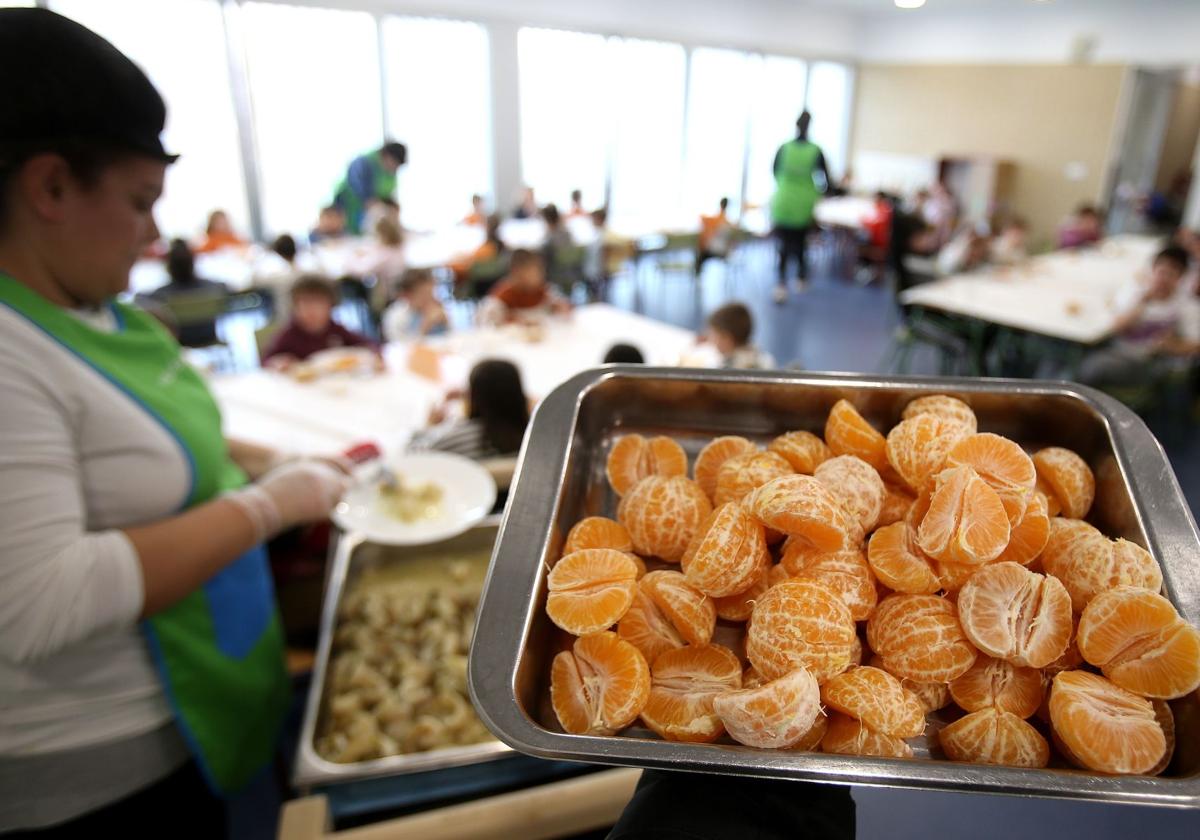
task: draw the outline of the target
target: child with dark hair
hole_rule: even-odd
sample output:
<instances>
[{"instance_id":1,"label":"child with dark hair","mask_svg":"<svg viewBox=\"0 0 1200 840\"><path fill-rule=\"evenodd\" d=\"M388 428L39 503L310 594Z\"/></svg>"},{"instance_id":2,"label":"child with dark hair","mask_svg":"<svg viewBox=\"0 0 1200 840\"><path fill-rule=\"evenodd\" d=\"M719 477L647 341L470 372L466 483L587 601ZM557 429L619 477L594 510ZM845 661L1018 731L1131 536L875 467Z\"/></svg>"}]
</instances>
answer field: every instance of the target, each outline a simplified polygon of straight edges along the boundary
<instances>
[{"instance_id":1,"label":"child with dark hair","mask_svg":"<svg viewBox=\"0 0 1200 840\"><path fill-rule=\"evenodd\" d=\"M721 197L718 212L712 215L701 214L696 266L697 274L701 273L706 262L711 259L724 259L729 253L732 247L736 229L727 216L729 201L728 197Z\"/></svg>"},{"instance_id":2,"label":"child with dark hair","mask_svg":"<svg viewBox=\"0 0 1200 840\"><path fill-rule=\"evenodd\" d=\"M476 364L470 373L465 408L465 419L445 423L446 406L436 408L429 421L437 425L417 436L411 446L414 450L429 449L457 454L478 460L514 454L519 450L529 418L528 402L521 383L520 373L512 363L500 360L485 360Z\"/></svg>"},{"instance_id":3,"label":"child with dark hair","mask_svg":"<svg viewBox=\"0 0 1200 840\"><path fill-rule=\"evenodd\" d=\"M305 275L297 280L291 290L292 317L288 324L274 337L262 358L263 364L276 369L285 369L323 350L342 347L363 347L377 349L369 339L342 326L332 319L332 311L337 301L337 292L330 282L316 275Z\"/></svg>"},{"instance_id":4,"label":"child with dark hair","mask_svg":"<svg viewBox=\"0 0 1200 840\"><path fill-rule=\"evenodd\" d=\"M448 328L447 312L435 296L436 285L433 273L428 269L412 269L404 274L399 285L399 296L385 311L382 318L382 327L386 341L400 341L445 333Z\"/></svg>"},{"instance_id":5,"label":"child with dark hair","mask_svg":"<svg viewBox=\"0 0 1200 840\"><path fill-rule=\"evenodd\" d=\"M775 367L775 361L771 355L755 347L751 342L753 331L753 316L745 305L737 302L726 304L711 313L708 319L708 329L707 338L711 341L722 357L722 366L726 368L743 369L770 369Z\"/></svg>"},{"instance_id":6,"label":"child with dark hair","mask_svg":"<svg viewBox=\"0 0 1200 840\"><path fill-rule=\"evenodd\" d=\"M556 290L547 284L544 259L540 254L523 249L512 252L508 273L491 291L480 307L479 319L482 323L494 325L537 319L551 313L565 314L570 311L570 303Z\"/></svg>"},{"instance_id":7,"label":"child with dark hair","mask_svg":"<svg viewBox=\"0 0 1200 840\"><path fill-rule=\"evenodd\" d=\"M1103 220L1099 210L1091 204L1083 204L1061 226L1058 233L1058 243L1060 248L1079 248L1099 242L1103 236Z\"/></svg>"},{"instance_id":8,"label":"child with dark hair","mask_svg":"<svg viewBox=\"0 0 1200 840\"><path fill-rule=\"evenodd\" d=\"M315 245L322 242L335 241L346 236L346 215L342 208L336 205L327 205L320 210L316 226L309 233L309 243Z\"/></svg>"},{"instance_id":9,"label":"child with dark hair","mask_svg":"<svg viewBox=\"0 0 1200 840\"><path fill-rule=\"evenodd\" d=\"M645 364L644 356L638 348L631 344L625 343L619 343L613 345L607 352L603 360L603 364Z\"/></svg>"}]
</instances>

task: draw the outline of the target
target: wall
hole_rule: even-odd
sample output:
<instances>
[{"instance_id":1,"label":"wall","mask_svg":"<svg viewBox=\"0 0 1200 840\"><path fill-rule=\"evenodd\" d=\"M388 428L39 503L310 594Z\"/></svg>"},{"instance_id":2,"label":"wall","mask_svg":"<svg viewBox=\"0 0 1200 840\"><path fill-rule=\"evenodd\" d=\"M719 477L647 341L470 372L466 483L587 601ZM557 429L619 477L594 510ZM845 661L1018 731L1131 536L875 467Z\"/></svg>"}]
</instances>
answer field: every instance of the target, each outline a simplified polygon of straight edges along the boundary
<instances>
[{"instance_id":1,"label":"wall","mask_svg":"<svg viewBox=\"0 0 1200 840\"><path fill-rule=\"evenodd\" d=\"M925 66L863 65L859 71L852 150L917 155L989 155L1013 161L1016 166L1013 208L1028 219L1034 240L1048 240L1060 220L1080 201L1100 201L1125 69L1120 66ZM1064 169L1071 162L1081 162L1086 170L1079 180L1069 180Z\"/></svg>"},{"instance_id":2,"label":"wall","mask_svg":"<svg viewBox=\"0 0 1200 840\"><path fill-rule=\"evenodd\" d=\"M1160 190L1167 190L1178 173L1190 167L1200 133L1200 84L1180 83L1177 90L1163 146L1155 187Z\"/></svg>"}]
</instances>

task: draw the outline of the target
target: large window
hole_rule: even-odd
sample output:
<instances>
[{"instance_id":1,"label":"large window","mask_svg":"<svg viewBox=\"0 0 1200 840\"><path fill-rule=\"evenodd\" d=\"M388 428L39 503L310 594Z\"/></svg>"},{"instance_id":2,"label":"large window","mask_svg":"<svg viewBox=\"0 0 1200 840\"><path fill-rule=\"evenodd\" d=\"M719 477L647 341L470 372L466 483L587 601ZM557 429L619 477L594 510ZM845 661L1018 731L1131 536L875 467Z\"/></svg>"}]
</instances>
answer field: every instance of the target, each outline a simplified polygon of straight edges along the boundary
<instances>
[{"instance_id":1,"label":"large window","mask_svg":"<svg viewBox=\"0 0 1200 840\"><path fill-rule=\"evenodd\" d=\"M807 107L812 115L810 138L822 148L832 178L837 180L843 177L847 165L846 152L849 129L850 98L852 83L852 70L848 66L830 62L817 62L812 65L808 91Z\"/></svg>"},{"instance_id":2,"label":"large window","mask_svg":"<svg viewBox=\"0 0 1200 840\"><path fill-rule=\"evenodd\" d=\"M390 136L407 144L411 165L401 170L399 190L405 224L419 229L450 225L468 213L472 193L488 196L491 192L489 68L487 33L480 24L428 19L387 17L383 24L383 35L387 128Z\"/></svg>"},{"instance_id":3,"label":"large window","mask_svg":"<svg viewBox=\"0 0 1200 840\"><path fill-rule=\"evenodd\" d=\"M366 12L332 10L251 2L242 6L256 145L262 186L262 214L266 235L306 232L314 222L320 207L329 202L350 161L357 155L378 147L383 139L383 129L377 32L374 18Z\"/></svg>"},{"instance_id":4,"label":"large window","mask_svg":"<svg viewBox=\"0 0 1200 840\"><path fill-rule=\"evenodd\" d=\"M605 202L609 126L605 107L611 87L604 36L523 27L518 33L521 159L524 181L534 188L540 203L553 202L565 207L572 189L581 189L586 205L595 207ZM498 196L500 202L512 201L510 196Z\"/></svg>"},{"instance_id":5,"label":"large window","mask_svg":"<svg viewBox=\"0 0 1200 840\"><path fill-rule=\"evenodd\" d=\"M609 40L608 64L611 89L608 101L612 116L608 121L613 131L611 150L610 220L617 229L636 229L655 226L673 218L678 212L681 189L686 55L681 45L638 40L613 38Z\"/></svg>"},{"instance_id":6,"label":"large window","mask_svg":"<svg viewBox=\"0 0 1200 840\"><path fill-rule=\"evenodd\" d=\"M180 154L179 160L168 168L164 195L156 209L156 219L165 236L189 236L201 231L209 211L221 207L228 212L236 228L248 234L249 216L225 46L225 37L220 5L212 0L54 0L50 8L81 23L107 39L144 69L167 103L167 122L162 142L169 151Z\"/></svg>"},{"instance_id":7,"label":"large window","mask_svg":"<svg viewBox=\"0 0 1200 840\"><path fill-rule=\"evenodd\" d=\"M747 125L753 80L754 60L749 54L727 50L700 48L692 52L688 90L683 209L690 214L713 213L721 197L729 197L731 213L736 214L740 208L747 136Z\"/></svg>"},{"instance_id":8,"label":"large window","mask_svg":"<svg viewBox=\"0 0 1200 840\"><path fill-rule=\"evenodd\" d=\"M804 62L793 58L767 56L760 61L753 91L749 136L748 169L746 176L746 203L760 207L768 203L775 189L773 170L774 157L780 145L795 136L795 123L803 109L805 98L806 67Z\"/></svg>"}]
</instances>

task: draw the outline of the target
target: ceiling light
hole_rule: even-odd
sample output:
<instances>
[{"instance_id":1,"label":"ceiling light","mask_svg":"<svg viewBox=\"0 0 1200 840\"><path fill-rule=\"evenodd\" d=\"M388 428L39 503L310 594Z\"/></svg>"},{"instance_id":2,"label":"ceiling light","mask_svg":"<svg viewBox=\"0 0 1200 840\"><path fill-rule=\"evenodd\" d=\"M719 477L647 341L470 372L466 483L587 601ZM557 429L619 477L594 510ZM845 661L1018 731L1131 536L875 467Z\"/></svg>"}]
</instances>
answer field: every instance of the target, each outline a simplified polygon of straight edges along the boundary
<instances>
[{"instance_id":1,"label":"ceiling light","mask_svg":"<svg viewBox=\"0 0 1200 840\"><path fill-rule=\"evenodd\" d=\"M896 7L903 9L914 9L922 7L925 3L925 0L894 0Z\"/></svg>"}]
</instances>

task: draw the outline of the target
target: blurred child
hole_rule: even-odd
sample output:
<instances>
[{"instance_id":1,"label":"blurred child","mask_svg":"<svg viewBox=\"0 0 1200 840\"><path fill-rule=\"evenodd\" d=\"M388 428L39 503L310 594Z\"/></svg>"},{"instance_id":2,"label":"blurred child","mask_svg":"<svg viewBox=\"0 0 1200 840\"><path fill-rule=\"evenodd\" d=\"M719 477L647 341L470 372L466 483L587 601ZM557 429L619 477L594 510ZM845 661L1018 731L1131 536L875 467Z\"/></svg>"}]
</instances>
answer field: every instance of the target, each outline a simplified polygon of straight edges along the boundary
<instances>
[{"instance_id":1,"label":"blurred child","mask_svg":"<svg viewBox=\"0 0 1200 840\"><path fill-rule=\"evenodd\" d=\"M973 227L968 227L960 232L947 243L938 254L936 262L938 273L944 275L958 274L974 270L986 264L990 251L990 238L981 233Z\"/></svg>"},{"instance_id":2,"label":"blurred child","mask_svg":"<svg viewBox=\"0 0 1200 840\"><path fill-rule=\"evenodd\" d=\"M393 297L393 293L406 269L406 260L403 246L404 238L398 219L385 215L378 218L373 228L373 239L349 266L351 274L361 277L373 277L375 281L372 297L373 311L379 312Z\"/></svg>"},{"instance_id":3,"label":"blurred child","mask_svg":"<svg viewBox=\"0 0 1200 840\"><path fill-rule=\"evenodd\" d=\"M292 286L301 273L296 264L298 253L297 243L290 234L281 234L271 244L271 253L265 255L254 264L253 285L267 289L271 292L273 315L273 319L286 320L290 315L290 292Z\"/></svg>"},{"instance_id":4,"label":"blurred child","mask_svg":"<svg viewBox=\"0 0 1200 840\"><path fill-rule=\"evenodd\" d=\"M1061 225L1058 232L1058 244L1060 248L1078 248L1097 243L1103 238L1102 218L1099 212L1093 205L1085 204L1079 207L1074 214Z\"/></svg>"},{"instance_id":5,"label":"blurred child","mask_svg":"<svg viewBox=\"0 0 1200 840\"><path fill-rule=\"evenodd\" d=\"M607 352L603 359L603 364L645 364L644 356L638 348L631 344L625 343L619 343L613 345Z\"/></svg>"},{"instance_id":6,"label":"blurred child","mask_svg":"<svg viewBox=\"0 0 1200 840\"><path fill-rule=\"evenodd\" d=\"M546 225L547 233L546 246L548 254L572 247L573 241L560 212L554 203L550 203L541 209L541 216Z\"/></svg>"},{"instance_id":7,"label":"blurred child","mask_svg":"<svg viewBox=\"0 0 1200 840\"><path fill-rule=\"evenodd\" d=\"M1178 331L1184 306L1179 292L1189 265L1189 254L1177 246L1169 246L1155 256L1148 281L1130 289L1123 302L1118 300L1117 307L1126 311L1115 326L1116 336L1109 346L1090 355L1084 361L1080 379L1093 384L1131 384L1145 381L1147 362L1159 351L1167 349Z\"/></svg>"},{"instance_id":8,"label":"blurred child","mask_svg":"<svg viewBox=\"0 0 1200 840\"><path fill-rule=\"evenodd\" d=\"M400 218L400 204L393 198L385 196L368 200L364 213L360 229L364 233L376 233L379 224L382 220L386 220L392 224L397 231L403 232L403 227Z\"/></svg>"},{"instance_id":9,"label":"blurred child","mask_svg":"<svg viewBox=\"0 0 1200 840\"><path fill-rule=\"evenodd\" d=\"M518 204L514 209L512 215L516 219L528 219L537 217L539 210L536 200L534 191L532 187L524 187L522 191L521 198Z\"/></svg>"},{"instance_id":10,"label":"blurred child","mask_svg":"<svg viewBox=\"0 0 1200 840\"><path fill-rule=\"evenodd\" d=\"M922 215L925 222L937 231L940 244L949 242L957 224L959 211L957 201L944 182L938 181L922 207Z\"/></svg>"},{"instance_id":11,"label":"blurred child","mask_svg":"<svg viewBox=\"0 0 1200 840\"><path fill-rule=\"evenodd\" d=\"M584 278L593 297L602 300L606 295L608 285L612 278L622 270L635 253L634 241L611 230L607 225L607 209L601 208L592 212L591 219L597 234L585 249L584 268Z\"/></svg>"},{"instance_id":12,"label":"blurred child","mask_svg":"<svg viewBox=\"0 0 1200 840\"><path fill-rule=\"evenodd\" d=\"M336 240L342 238L346 235L346 218L342 209L335 205L329 205L320 209L317 225L309 234L309 240L311 244Z\"/></svg>"},{"instance_id":13,"label":"blurred child","mask_svg":"<svg viewBox=\"0 0 1200 840\"><path fill-rule=\"evenodd\" d=\"M399 296L384 312L382 320L383 333L386 341L400 341L445 333L448 328L447 312L435 296L436 285L432 271L425 269L412 269L405 274L399 283Z\"/></svg>"},{"instance_id":14,"label":"blurred child","mask_svg":"<svg viewBox=\"0 0 1200 840\"><path fill-rule=\"evenodd\" d=\"M483 197L477 193L471 196L472 211L463 218L461 224L469 226L483 226L487 220L487 216Z\"/></svg>"},{"instance_id":15,"label":"blurred child","mask_svg":"<svg viewBox=\"0 0 1200 840\"><path fill-rule=\"evenodd\" d=\"M470 374L465 409L465 419L445 423L446 407L441 405L431 414L430 421L435 427L417 435L411 445L413 449L430 449L453 453L478 460L514 454L519 450L529 418L528 402L522 387L520 373L511 362L497 360L484 360L475 365Z\"/></svg>"},{"instance_id":16,"label":"blurred child","mask_svg":"<svg viewBox=\"0 0 1200 840\"><path fill-rule=\"evenodd\" d=\"M544 260L540 254L523 249L518 249L512 253L508 273L491 291L481 304L479 316L481 323L496 325L537 319L551 313L564 314L570 311L570 304L560 293L547 284Z\"/></svg>"},{"instance_id":17,"label":"blurred child","mask_svg":"<svg viewBox=\"0 0 1200 840\"><path fill-rule=\"evenodd\" d=\"M342 326L331 319L337 296L333 285L323 278L313 275L306 275L297 280L291 291L292 316L287 325L274 337L262 359L264 365L277 369L285 369L323 350L341 347L363 347L377 349L369 339Z\"/></svg>"},{"instance_id":18,"label":"blurred child","mask_svg":"<svg viewBox=\"0 0 1200 840\"><path fill-rule=\"evenodd\" d=\"M585 217L589 215L582 205L582 194L581 190L575 189L570 193L570 207L567 214L567 218Z\"/></svg>"},{"instance_id":19,"label":"blurred child","mask_svg":"<svg viewBox=\"0 0 1200 840\"><path fill-rule=\"evenodd\" d=\"M204 238L195 250L196 253L208 253L227 248L246 246L247 242L236 234L226 212L222 210L214 210L209 215Z\"/></svg>"},{"instance_id":20,"label":"blurred child","mask_svg":"<svg viewBox=\"0 0 1200 840\"><path fill-rule=\"evenodd\" d=\"M860 221L867 238L860 243L859 263L867 269L871 279L879 279L887 263L892 232L892 225L894 210L892 203L883 191L875 193L871 211Z\"/></svg>"},{"instance_id":21,"label":"blurred child","mask_svg":"<svg viewBox=\"0 0 1200 840\"><path fill-rule=\"evenodd\" d=\"M770 369L776 366L772 356L754 346L751 342L753 331L753 318L748 308L740 303L730 303L722 306L709 315L707 337L722 356L722 367L738 369Z\"/></svg>"},{"instance_id":22,"label":"blurred child","mask_svg":"<svg viewBox=\"0 0 1200 840\"><path fill-rule=\"evenodd\" d=\"M736 228L728 219L727 212L729 201L728 197L722 197L719 202L719 211L713 215L701 215L700 220L701 227L698 239L697 273L701 272L706 261L713 258L724 259L731 249Z\"/></svg>"},{"instance_id":23,"label":"blurred child","mask_svg":"<svg viewBox=\"0 0 1200 840\"><path fill-rule=\"evenodd\" d=\"M499 230L502 222L500 214L493 214L486 219L486 235L485 240L476 250L453 261L449 265L454 275L456 288L460 286L466 282L473 267L499 259L504 254L506 247L500 236Z\"/></svg>"},{"instance_id":24,"label":"blurred child","mask_svg":"<svg viewBox=\"0 0 1200 840\"><path fill-rule=\"evenodd\" d=\"M1028 249L1027 245L1028 231L1027 223L1021 217L1014 217L1005 223L1000 232L990 243L989 256L989 261L998 265L1014 265L1025 261L1028 257Z\"/></svg>"}]
</instances>

